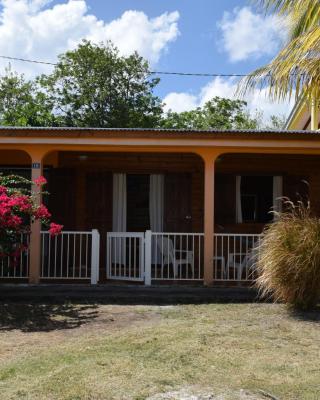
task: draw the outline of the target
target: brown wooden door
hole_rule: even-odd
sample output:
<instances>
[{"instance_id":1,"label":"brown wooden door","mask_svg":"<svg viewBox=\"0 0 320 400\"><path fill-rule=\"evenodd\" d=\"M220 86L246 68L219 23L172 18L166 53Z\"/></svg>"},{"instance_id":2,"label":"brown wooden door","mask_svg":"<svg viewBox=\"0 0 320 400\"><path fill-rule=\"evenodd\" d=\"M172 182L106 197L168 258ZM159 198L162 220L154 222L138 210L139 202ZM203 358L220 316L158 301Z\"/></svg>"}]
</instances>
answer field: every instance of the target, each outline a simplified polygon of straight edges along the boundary
<instances>
[{"instance_id":1,"label":"brown wooden door","mask_svg":"<svg viewBox=\"0 0 320 400\"><path fill-rule=\"evenodd\" d=\"M86 229L98 229L101 235L105 235L107 231L112 230L112 173L101 171L89 172L86 175Z\"/></svg>"},{"instance_id":2,"label":"brown wooden door","mask_svg":"<svg viewBox=\"0 0 320 400\"><path fill-rule=\"evenodd\" d=\"M192 209L191 204L192 182L192 176L188 173L174 173L165 175L165 191L164 214L164 229L168 232L192 232Z\"/></svg>"},{"instance_id":3,"label":"brown wooden door","mask_svg":"<svg viewBox=\"0 0 320 400\"><path fill-rule=\"evenodd\" d=\"M232 174L216 174L215 179L215 223L220 226L215 227L218 231L223 230L226 224L234 224L236 221L236 176Z\"/></svg>"},{"instance_id":4,"label":"brown wooden door","mask_svg":"<svg viewBox=\"0 0 320 400\"><path fill-rule=\"evenodd\" d=\"M86 230L97 229L100 234L100 264L99 281L104 281L106 278L106 238L107 232L112 230L112 202L113 194L112 175L110 172L99 171L87 172L86 177Z\"/></svg>"},{"instance_id":5,"label":"brown wooden door","mask_svg":"<svg viewBox=\"0 0 320 400\"><path fill-rule=\"evenodd\" d=\"M75 170L70 168L52 168L48 173L48 188L49 194L47 202L48 202L48 208L52 215L52 220L60 224L64 225L64 230L72 230L76 229L76 196L75 185L76 181L75 176Z\"/></svg>"}]
</instances>

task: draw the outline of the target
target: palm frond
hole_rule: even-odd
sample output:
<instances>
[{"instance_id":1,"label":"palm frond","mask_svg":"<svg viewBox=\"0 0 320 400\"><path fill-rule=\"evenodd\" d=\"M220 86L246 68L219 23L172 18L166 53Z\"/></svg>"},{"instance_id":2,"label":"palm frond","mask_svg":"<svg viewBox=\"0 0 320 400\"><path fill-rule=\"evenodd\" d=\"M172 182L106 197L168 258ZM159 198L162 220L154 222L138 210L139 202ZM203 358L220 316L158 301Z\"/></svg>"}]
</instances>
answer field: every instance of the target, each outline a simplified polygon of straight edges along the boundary
<instances>
[{"instance_id":1,"label":"palm frond","mask_svg":"<svg viewBox=\"0 0 320 400\"><path fill-rule=\"evenodd\" d=\"M292 97L294 92L297 98L303 91L308 96L320 94L320 27L317 26L291 40L270 63L265 66L254 71L248 76L241 80L237 91L242 95L249 91L256 89L269 88L269 97L274 100L279 100Z\"/></svg>"},{"instance_id":2,"label":"palm frond","mask_svg":"<svg viewBox=\"0 0 320 400\"><path fill-rule=\"evenodd\" d=\"M319 26L320 18L320 2L317 0L304 0L303 4L299 4L299 6L296 6L289 16L291 28L290 31L290 39L292 40L314 28Z\"/></svg>"},{"instance_id":3,"label":"palm frond","mask_svg":"<svg viewBox=\"0 0 320 400\"><path fill-rule=\"evenodd\" d=\"M294 11L300 10L311 9L315 4L316 6L319 0L254 0L254 2L263 8L267 12L275 13L283 15L287 15Z\"/></svg>"}]
</instances>

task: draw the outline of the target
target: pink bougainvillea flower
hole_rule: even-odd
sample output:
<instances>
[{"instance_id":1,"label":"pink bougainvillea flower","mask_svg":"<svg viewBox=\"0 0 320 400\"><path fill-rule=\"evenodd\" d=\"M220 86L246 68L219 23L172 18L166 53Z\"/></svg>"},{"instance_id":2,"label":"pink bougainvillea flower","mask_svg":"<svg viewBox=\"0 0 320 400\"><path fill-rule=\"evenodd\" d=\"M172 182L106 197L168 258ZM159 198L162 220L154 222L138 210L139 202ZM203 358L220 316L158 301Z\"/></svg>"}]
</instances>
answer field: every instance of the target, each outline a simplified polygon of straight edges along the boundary
<instances>
[{"instance_id":1,"label":"pink bougainvillea flower","mask_svg":"<svg viewBox=\"0 0 320 400\"><path fill-rule=\"evenodd\" d=\"M50 218L51 216L51 215L46 206L42 204L35 210L34 215L34 217L37 219L43 219L45 220Z\"/></svg>"},{"instance_id":2,"label":"pink bougainvillea flower","mask_svg":"<svg viewBox=\"0 0 320 400\"><path fill-rule=\"evenodd\" d=\"M47 182L46 178L43 176L39 176L39 178L35 179L34 182L36 185L40 187L41 186L45 185Z\"/></svg>"},{"instance_id":3,"label":"pink bougainvillea flower","mask_svg":"<svg viewBox=\"0 0 320 400\"><path fill-rule=\"evenodd\" d=\"M6 178L0 176L0 263L2 258L9 257L11 258L10 264L18 262L23 251L28 248L29 243L23 244L24 236L30 234L30 226L36 219L47 226L51 218L51 214L45 205L37 203L37 199L30 189L18 189L14 186L12 191L11 182L18 184L25 184L25 180L21 182L20 178L16 176L7 183ZM51 223L49 231L52 236L60 235L63 226ZM32 182L39 187L39 194L42 194L42 186L47 183L46 179L42 176Z\"/></svg>"},{"instance_id":4,"label":"pink bougainvillea flower","mask_svg":"<svg viewBox=\"0 0 320 400\"><path fill-rule=\"evenodd\" d=\"M4 186L0 185L0 195L7 194L7 188Z\"/></svg>"},{"instance_id":5,"label":"pink bougainvillea flower","mask_svg":"<svg viewBox=\"0 0 320 400\"><path fill-rule=\"evenodd\" d=\"M32 207L32 204L30 198L26 195L21 195L19 196L11 197L9 201L8 200L8 205L11 207L17 207L20 212L26 212L31 211Z\"/></svg>"},{"instance_id":6,"label":"pink bougainvillea flower","mask_svg":"<svg viewBox=\"0 0 320 400\"><path fill-rule=\"evenodd\" d=\"M50 225L49 232L51 236L57 236L57 235L61 234L62 228L63 230L63 225L61 225L54 223L50 223Z\"/></svg>"}]
</instances>

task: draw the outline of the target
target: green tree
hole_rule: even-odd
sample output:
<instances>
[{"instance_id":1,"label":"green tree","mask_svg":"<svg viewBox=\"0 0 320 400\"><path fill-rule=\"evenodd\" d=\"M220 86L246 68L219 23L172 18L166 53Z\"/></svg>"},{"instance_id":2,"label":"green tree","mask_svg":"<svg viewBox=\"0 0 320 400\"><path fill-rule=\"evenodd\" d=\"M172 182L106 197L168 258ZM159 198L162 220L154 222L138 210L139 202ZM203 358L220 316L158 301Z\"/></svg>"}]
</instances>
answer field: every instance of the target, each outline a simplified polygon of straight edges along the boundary
<instances>
[{"instance_id":1,"label":"green tree","mask_svg":"<svg viewBox=\"0 0 320 400\"><path fill-rule=\"evenodd\" d=\"M286 119L287 119L285 115L271 115L269 119L265 125L264 124L263 128L268 129L284 129L286 121Z\"/></svg>"},{"instance_id":2,"label":"green tree","mask_svg":"<svg viewBox=\"0 0 320 400\"><path fill-rule=\"evenodd\" d=\"M259 118L250 116L249 112L246 109L247 103L244 101L215 97L206 103L203 107L199 107L194 110L179 113L170 111L164 116L161 125L163 128L174 129L256 129L259 124Z\"/></svg>"},{"instance_id":3,"label":"green tree","mask_svg":"<svg viewBox=\"0 0 320 400\"><path fill-rule=\"evenodd\" d=\"M47 95L39 89L35 82L27 81L24 76L13 72L8 68L5 75L0 78L0 125L19 126L49 126L58 123L57 118L52 113L52 105L48 100Z\"/></svg>"},{"instance_id":4,"label":"green tree","mask_svg":"<svg viewBox=\"0 0 320 400\"><path fill-rule=\"evenodd\" d=\"M150 79L148 63L136 53L126 57L120 56L118 50L109 42L105 45L96 45L84 40L76 50L66 52L59 57L59 61L52 74L41 76L38 80L41 85L48 93L57 113L65 126L118 127L153 127L158 125L162 112L161 100L152 93L153 89L158 83L160 79Z\"/></svg>"}]
</instances>

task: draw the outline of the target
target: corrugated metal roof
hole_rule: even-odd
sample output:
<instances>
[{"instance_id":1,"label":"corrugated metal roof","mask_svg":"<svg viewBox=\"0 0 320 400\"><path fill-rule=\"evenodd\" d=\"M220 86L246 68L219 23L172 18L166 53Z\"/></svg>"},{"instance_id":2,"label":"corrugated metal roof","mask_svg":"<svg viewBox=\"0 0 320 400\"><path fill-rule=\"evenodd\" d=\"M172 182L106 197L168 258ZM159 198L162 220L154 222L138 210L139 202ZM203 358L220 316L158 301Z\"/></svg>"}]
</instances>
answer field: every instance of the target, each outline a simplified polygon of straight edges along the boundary
<instances>
[{"instance_id":1,"label":"corrugated metal roof","mask_svg":"<svg viewBox=\"0 0 320 400\"><path fill-rule=\"evenodd\" d=\"M0 131L39 131L43 132L60 131L71 131L94 132L114 132L112 133L121 132L143 132L166 133L181 133L186 134L190 133L223 134L262 134L297 135L295 134L304 135L320 135L320 131L302 130L293 130L261 129L210 129L206 130L198 129L175 129L153 128L106 128L84 127L32 127L28 126L24 127L18 126L0 126Z\"/></svg>"},{"instance_id":2,"label":"corrugated metal roof","mask_svg":"<svg viewBox=\"0 0 320 400\"><path fill-rule=\"evenodd\" d=\"M280 139L305 140L305 139L316 140L320 140L320 131L302 130L280 130L264 129L260 130L250 129L242 129L238 130L230 129L223 130L219 129L202 130L196 129L177 129L145 128L113 128L69 127L22 127L0 126L0 137L31 138L53 138L57 139L70 138L78 139L83 138L93 138L97 139L101 138L127 138L131 136L134 138L154 138L179 139L188 138L197 140L212 139L231 139L236 137L246 139L253 139L260 140L265 139L276 140Z\"/></svg>"}]
</instances>

